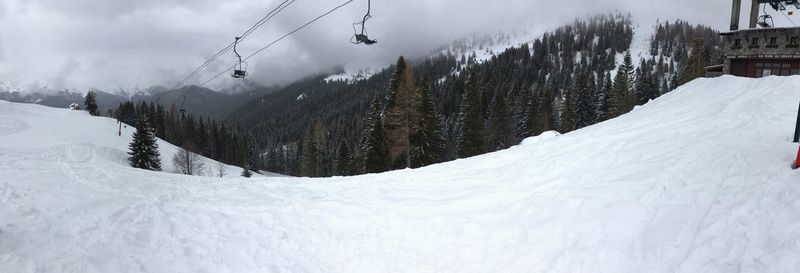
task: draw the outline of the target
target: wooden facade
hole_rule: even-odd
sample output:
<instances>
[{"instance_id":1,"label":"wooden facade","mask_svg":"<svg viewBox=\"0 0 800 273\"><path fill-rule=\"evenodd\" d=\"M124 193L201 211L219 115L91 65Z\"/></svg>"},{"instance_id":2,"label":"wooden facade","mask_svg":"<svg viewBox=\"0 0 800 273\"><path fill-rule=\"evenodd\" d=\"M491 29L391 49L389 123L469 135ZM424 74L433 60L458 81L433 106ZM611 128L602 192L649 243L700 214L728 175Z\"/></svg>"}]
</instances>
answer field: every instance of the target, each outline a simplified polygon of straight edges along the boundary
<instances>
[{"instance_id":1,"label":"wooden facade","mask_svg":"<svg viewBox=\"0 0 800 273\"><path fill-rule=\"evenodd\" d=\"M736 76L756 78L759 78L767 76L781 76L800 75L800 59L732 59L730 65L730 74Z\"/></svg>"}]
</instances>

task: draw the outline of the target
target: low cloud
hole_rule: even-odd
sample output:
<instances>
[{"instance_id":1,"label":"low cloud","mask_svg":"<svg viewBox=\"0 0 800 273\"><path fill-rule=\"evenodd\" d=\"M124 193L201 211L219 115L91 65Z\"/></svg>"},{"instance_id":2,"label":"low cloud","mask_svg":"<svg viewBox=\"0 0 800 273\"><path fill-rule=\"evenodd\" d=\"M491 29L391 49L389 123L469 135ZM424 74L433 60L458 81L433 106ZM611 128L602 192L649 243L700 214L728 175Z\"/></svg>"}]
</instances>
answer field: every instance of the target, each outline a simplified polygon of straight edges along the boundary
<instances>
[{"instance_id":1,"label":"low cloud","mask_svg":"<svg viewBox=\"0 0 800 273\"><path fill-rule=\"evenodd\" d=\"M0 31L4 36L0 43L0 81L28 80L44 82L47 86L86 89L92 87L108 90L142 88L153 85L172 86L260 19L281 1L229 0L225 1L203 0L192 1L182 0L4 0L0 5ZM252 80L265 85L282 84L311 74L325 72L339 66L351 71L367 68L380 68L394 61L399 55L420 56L429 53L432 49L473 33L490 32L529 28L546 30L592 14L614 12L631 12L638 21L649 25L658 20L684 19L694 23L703 23L722 30L727 28L731 5L729 0L684 0L662 1L618 0L565 0L561 1L527 0L488 1L482 0L439 0L373 1L372 17L367 26L370 36L380 41L374 46L351 45L348 41L353 34L352 23L359 20L367 10L366 0L356 0L349 5L286 39L248 61ZM294 4L255 32L241 44L240 52L246 56L300 25L342 3L334 0L297 0ZM200 83L233 64L235 60L232 51L212 64L191 83ZM211 82L211 87L223 87L229 80Z\"/></svg>"}]
</instances>

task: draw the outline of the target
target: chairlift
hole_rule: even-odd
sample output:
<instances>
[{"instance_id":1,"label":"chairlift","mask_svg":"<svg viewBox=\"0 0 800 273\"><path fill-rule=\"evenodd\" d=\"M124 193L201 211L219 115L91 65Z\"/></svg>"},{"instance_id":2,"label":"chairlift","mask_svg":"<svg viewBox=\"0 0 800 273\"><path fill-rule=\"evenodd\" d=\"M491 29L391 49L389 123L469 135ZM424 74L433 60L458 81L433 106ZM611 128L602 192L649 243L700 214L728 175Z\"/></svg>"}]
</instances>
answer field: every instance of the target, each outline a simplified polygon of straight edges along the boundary
<instances>
[{"instance_id":1,"label":"chairlift","mask_svg":"<svg viewBox=\"0 0 800 273\"><path fill-rule=\"evenodd\" d=\"M186 109L184 107L186 100L186 96L184 93L183 97L183 101L181 105L181 109L180 107L179 112L180 112L182 116L184 116L186 112Z\"/></svg>"},{"instance_id":2,"label":"chairlift","mask_svg":"<svg viewBox=\"0 0 800 273\"><path fill-rule=\"evenodd\" d=\"M771 15L765 14L763 15L761 15L758 19L757 24L763 28L772 28L774 25L773 17Z\"/></svg>"},{"instance_id":3,"label":"chairlift","mask_svg":"<svg viewBox=\"0 0 800 273\"><path fill-rule=\"evenodd\" d=\"M785 5L781 2L770 2L769 4L774 10L779 11L784 11L787 9Z\"/></svg>"},{"instance_id":4,"label":"chairlift","mask_svg":"<svg viewBox=\"0 0 800 273\"><path fill-rule=\"evenodd\" d=\"M235 37L235 41L233 50L238 60L237 64L235 64L233 73L231 76L238 79L245 78L247 74L246 72L247 68L247 63L243 61L241 56L237 51L236 47L241 37Z\"/></svg>"},{"instance_id":5,"label":"chairlift","mask_svg":"<svg viewBox=\"0 0 800 273\"><path fill-rule=\"evenodd\" d=\"M763 14L757 18L757 24L763 28L771 28L774 26L774 22L773 17L766 12L766 4L764 4L762 10ZM778 9L773 3L770 3L777 11ZM785 5L784 8L785 10Z\"/></svg>"},{"instance_id":6,"label":"chairlift","mask_svg":"<svg viewBox=\"0 0 800 273\"><path fill-rule=\"evenodd\" d=\"M366 21L371 18L372 18L370 14L371 10L371 0L368 0L368 9L366 14L361 21L353 24L354 35L351 39L351 43L355 44L359 44L372 45L378 42L376 40L369 39L368 34L366 30ZM360 25L362 30L359 32L356 27Z\"/></svg>"}]
</instances>

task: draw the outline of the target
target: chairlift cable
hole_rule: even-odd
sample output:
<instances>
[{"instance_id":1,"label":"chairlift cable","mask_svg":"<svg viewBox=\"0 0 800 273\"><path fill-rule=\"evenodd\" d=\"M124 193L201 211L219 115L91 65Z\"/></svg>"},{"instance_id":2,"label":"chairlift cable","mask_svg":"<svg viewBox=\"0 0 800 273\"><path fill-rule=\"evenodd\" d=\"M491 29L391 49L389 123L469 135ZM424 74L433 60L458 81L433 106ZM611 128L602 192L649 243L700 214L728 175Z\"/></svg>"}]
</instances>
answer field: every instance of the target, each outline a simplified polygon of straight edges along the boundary
<instances>
[{"instance_id":1,"label":"chairlift cable","mask_svg":"<svg viewBox=\"0 0 800 273\"><path fill-rule=\"evenodd\" d=\"M260 20L249 29L242 34L240 40L241 40L248 36L261 26L270 20L275 16L281 12L287 7L297 0L284 0L284 2L280 3L277 7L272 10ZM226 53L230 51L235 44L235 42L230 44L221 50L200 66L197 68L186 77L177 84L173 89L177 89L208 66L215 60Z\"/></svg>"},{"instance_id":2,"label":"chairlift cable","mask_svg":"<svg viewBox=\"0 0 800 273\"><path fill-rule=\"evenodd\" d=\"M356 0L349 0L319 16L299 27L277 39L243 59L243 61L246 61L284 39L289 36L301 30L311 24L321 19L326 16L331 14L337 10L349 4ZM203 86L226 73L235 68L236 65L234 65L216 75L199 85L199 86Z\"/></svg>"}]
</instances>

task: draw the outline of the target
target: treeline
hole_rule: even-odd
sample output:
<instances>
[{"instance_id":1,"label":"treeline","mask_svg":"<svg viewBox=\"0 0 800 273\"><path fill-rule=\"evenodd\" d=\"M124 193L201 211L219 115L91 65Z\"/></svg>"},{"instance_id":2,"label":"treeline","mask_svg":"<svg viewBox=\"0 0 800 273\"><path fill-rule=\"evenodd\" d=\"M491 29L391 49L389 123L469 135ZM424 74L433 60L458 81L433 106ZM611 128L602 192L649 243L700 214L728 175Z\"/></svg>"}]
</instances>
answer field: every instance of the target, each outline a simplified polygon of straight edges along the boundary
<instances>
[{"instance_id":1,"label":"treeline","mask_svg":"<svg viewBox=\"0 0 800 273\"><path fill-rule=\"evenodd\" d=\"M673 89L682 83L700 76L705 65L714 62L721 44L714 31L706 27L696 27L683 22L659 24L653 39L658 54L636 61L628 52L634 34L629 15L607 15L576 22L546 34L531 43L508 49L486 60L478 60L475 55L460 55L446 51L427 59L408 62L403 60L370 78L353 82L325 82L321 77L299 82L242 108L238 121L253 125L259 142L265 148L261 161L266 170L294 175L315 176L347 175L418 166L505 149L528 137L552 130L564 133L616 117ZM421 127L433 128L439 119L439 130L424 138L441 151L420 153L431 156L430 161L415 161L415 150L427 143L410 136ZM428 101L433 115L426 119L420 117L423 104ZM386 162L373 164L380 154L385 155ZM399 120L397 109L404 109ZM445 142L438 143L440 132ZM412 99L404 99L413 90ZM306 94L302 100L295 99L301 94Z\"/></svg>"},{"instance_id":2,"label":"treeline","mask_svg":"<svg viewBox=\"0 0 800 273\"><path fill-rule=\"evenodd\" d=\"M231 165L254 167L260 165L259 157L255 156L256 146L252 140L252 135L238 128L231 128L222 123L207 118L197 117L191 114L187 114L177 109L173 104L168 111L164 106L145 102L135 103L128 101L119 104L112 112L112 116L118 120L128 125L135 124L143 117L147 118L149 126L151 126L156 137L160 138L174 145L211 159Z\"/></svg>"}]
</instances>

